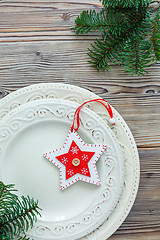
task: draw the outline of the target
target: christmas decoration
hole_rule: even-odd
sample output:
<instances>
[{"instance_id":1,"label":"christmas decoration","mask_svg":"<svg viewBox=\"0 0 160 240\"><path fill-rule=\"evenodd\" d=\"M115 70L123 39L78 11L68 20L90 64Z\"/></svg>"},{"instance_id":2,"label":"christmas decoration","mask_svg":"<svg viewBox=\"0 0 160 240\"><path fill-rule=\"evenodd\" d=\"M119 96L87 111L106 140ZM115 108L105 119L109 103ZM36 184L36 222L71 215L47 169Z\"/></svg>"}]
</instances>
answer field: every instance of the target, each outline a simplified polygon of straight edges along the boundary
<instances>
[{"instance_id":1,"label":"christmas decoration","mask_svg":"<svg viewBox=\"0 0 160 240\"><path fill-rule=\"evenodd\" d=\"M81 108L86 104L95 101L100 103L105 106L111 118L110 120L111 124L115 124L115 120L113 117L113 113L111 107L105 100L101 99L96 99L85 102L76 109L74 117L73 124L69 131L63 147L44 154L45 159L46 158L56 166L60 169L60 182L61 190L63 190L79 180L98 185L100 185L100 180L97 171L96 167L96 163L105 149L106 149L107 145L92 144L88 144L84 143L80 136L76 133L79 128L80 124L80 118L79 116ZM76 121L77 127L73 129Z\"/></svg>"},{"instance_id":2,"label":"christmas decoration","mask_svg":"<svg viewBox=\"0 0 160 240\"><path fill-rule=\"evenodd\" d=\"M147 73L146 68L154 64L160 60L160 1L142 0L101 0L102 4L102 8L100 12L94 11L96 10L84 11L80 14L75 21L76 25L74 29L77 35L98 30L101 34L102 40L98 39L92 44L88 54L91 58L90 62L92 66L97 68L97 70L110 70L109 61L122 66L130 74L143 75Z\"/></svg>"},{"instance_id":3,"label":"christmas decoration","mask_svg":"<svg viewBox=\"0 0 160 240\"><path fill-rule=\"evenodd\" d=\"M18 191L14 188L14 184L6 185L0 181L0 239L3 240L14 240L12 239L21 240L19 239L26 240L30 239L26 237L25 233L28 229L33 227L33 223L37 220L37 215L41 216L39 212L40 208L38 206L38 201L35 202L33 198L21 196L21 201L16 194L13 192Z\"/></svg>"},{"instance_id":4,"label":"christmas decoration","mask_svg":"<svg viewBox=\"0 0 160 240\"><path fill-rule=\"evenodd\" d=\"M56 149L55 151L44 154L44 156L60 169L60 178L61 190L65 189L66 188L79 180L80 180L95 184L100 185L100 181L98 175L95 164L105 148L106 148L106 145L85 144L76 132L75 133L74 129L72 133L70 129L67 137L63 147L59 149Z\"/></svg>"}]
</instances>

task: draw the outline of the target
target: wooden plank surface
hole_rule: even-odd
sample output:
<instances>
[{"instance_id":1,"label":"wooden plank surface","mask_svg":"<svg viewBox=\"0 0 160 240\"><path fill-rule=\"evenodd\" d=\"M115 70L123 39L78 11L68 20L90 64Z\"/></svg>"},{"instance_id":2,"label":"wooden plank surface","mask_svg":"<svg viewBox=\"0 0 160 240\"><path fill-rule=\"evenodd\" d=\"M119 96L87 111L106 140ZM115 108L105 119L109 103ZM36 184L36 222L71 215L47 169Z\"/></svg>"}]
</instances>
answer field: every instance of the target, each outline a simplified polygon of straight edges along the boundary
<instances>
[{"instance_id":1,"label":"wooden plank surface","mask_svg":"<svg viewBox=\"0 0 160 240\"><path fill-rule=\"evenodd\" d=\"M54 1L46 0L40 1L34 0L6 1L2 0L0 3L0 65L0 98L15 90L28 85L36 83L49 82L57 82L68 83L83 87L95 93L109 101L123 117L129 126L135 138L140 153L141 169L141 177L140 186L137 198L132 210L124 223L110 239L113 240L160 240L160 62L149 69L149 73L142 77L132 76L128 76L121 67L111 64L113 70L109 72L101 72L97 73L96 69L91 68L88 62L87 49L92 41L97 37L96 33L77 37L72 30L76 16L84 9L100 9L100 4L98 0L62 1Z\"/></svg>"}]
</instances>

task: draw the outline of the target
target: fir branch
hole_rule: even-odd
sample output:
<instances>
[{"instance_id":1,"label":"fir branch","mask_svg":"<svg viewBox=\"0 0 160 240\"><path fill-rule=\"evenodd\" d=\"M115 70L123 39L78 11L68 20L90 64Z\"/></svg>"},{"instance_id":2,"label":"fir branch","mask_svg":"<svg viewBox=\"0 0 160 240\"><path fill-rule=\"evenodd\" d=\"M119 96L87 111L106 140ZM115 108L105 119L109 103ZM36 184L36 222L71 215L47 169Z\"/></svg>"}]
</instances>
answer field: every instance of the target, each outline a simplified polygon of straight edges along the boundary
<instances>
[{"instance_id":1,"label":"fir branch","mask_svg":"<svg viewBox=\"0 0 160 240\"><path fill-rule=\"evenodd\" d=\"M150 30L151 26L151 24L147 22L149 21L145 19L143 19L143 15L138 14L139 18L136 18L134 22L133 20L132 26L126 31L121 33L120 37L113 33L107 34L107 37L105 36L104 42L97 39L94 43L95 43L95 45L91 44L92 48L93 49L89 49L89 54L88 54L91 58L92 60L90 62L94 68L95 66L99 72L99 69L103 70L108 70L110 69L108 61L109 60L114 63L119 64L121 63L125 68L125 63L127 63L126 69L129 73L129 68L134 73L139 75L145 73L145 71L144 71L140 68L138 58L139 60L139 53L143 55L141 57L141 61L144 60L143 58L147 57L147 59L151 57L148 51L148 54L146 48L146 54L142 54L142 51L137 52L137 45L139 46L143 38L143 33ZM135 58L136 64L134 64L132 60L134 55L133 50L135 50ZM125 54L125 56L128 60L129 61L124 61L124 54ZM133 53L129 56L128 49ZM134 42L136 43L136 47L132 47ZM145 61L143 67L147 65ZM148 18L150 15L150 13L148 13ZM133 29L133 24L135 24L134 28Z\"/></svg>"},{"instance_id":2,"label":"fir branch","mask_svg":"<svg viewBox=\"0 0 160 240\"><path fill-rule=\"evenodd\" d=\"M140 6L145 7L149 6L149 5L151 1L149 0L140 0L142 1L138 0L99 0L101 1L103 6L109 8L107 7L117 8L115 7L130 8L135 7L136 9Z\"/></svg>"},{"instance_id":3,"label":"fir branch","mask_svg":"<svg viewBox=\"0 0 160 240\"><path fill-rule=\"evenodd\" d=\"M103 10L98 13L97 14L95 10L90 10L90 12L86 11L84 11L79 15L75 21L76 25L74 28L73 28L76 33L76 35L90 32L91 31L93 32L97 30L103 34L109 29L111 28L116 30L118 28L125 29L126 31L127 27L127 22L124 17L121 17L120 14L114 13L113 10L111 11L106 12L106 11L102 9Z\"/></svg>"},{"instance_id":4,"label":"fir branch","mask_svg":"<svg viewBox=\"0 0 160 240\"><path fill-rule=\"evenodd\" d=\"M114 12L120 19L121 17L124 24L123 28L117 24L117 27L112 27L114 26L109 27L108 32L109 33L113 35L115 37L119 37L120 35L120 42L123 37L125 37L129 33L131 37L136 35L137 34L141 34L145 31L150 31L151 27L150 18L151 12L147 12L145 7L139 7L138 12L134 10L130 11L131 12L125 11L122 16L120 13L116 13L115 10L116 9L109 9L108 13L109 12L112 12L113 17L114 16ZM132 35L130 34L131 32L132 34ZM105 41L105 38L104 39Z\"/></svg>"},{"instance_id":5,"label":"fir branch","mask_svg":"<svg viewBox=\"0 0 160 240\"><path fill-rule=\"evenodd\" d=\"M2 207L0 211L0 235L2 240L11 240L15 238L19 240L21 239L26 240L30 238L26 238L25 233L28 229L33 227L33 223L37 220L37 216L41 214L39 212L40 208L38 206L38 201L34 201L34 199L29 197L29 196L26 197L22 196L20 201L17 195L12 192L16 191L13 187L15 186L13 185L4 185L1 181L0 183L0 206ZM19 235L23 234L23 237Z\"/></svg>"},{"instance_id":6,"label":"fir branch","mask_svg":"<svg viewBox=\"0 0 160 240\"><path fill-rule=\"evenodd\" d=\"M16 201L17 201L18 197L13 193L17 191L18 190L14 189L14 185L12 184L8 185L4 185L0 180L0 218L1 216L6 209L10 209L12 207L12 203Z\"/></svg>"},{"instance_id":7,"label":"fir branch","mask_svg":"<svg viewBox=\"0 0 160 240\"><path fill-rule=\"evenodd\" d=\"M160 9L156 14L155 18L153 20L153 28L152 33L151 40L153 44L153 48L155 53L155 55L158 61L160 60Z\"/></svg>"},{"instance_id":8,"label":"fir branch","mask_svg":"<svg viewBox=\"0 0 160 240\"><path fill-rule=\"evenodd\" d=\"M105 31L108 26L107 22L106 24L106 19L103 9L100 13L96 13L96 11L91 9L89 13L87 9L87 11L83 11L77 18L75 21L76 25L74 28L74 32L75 30L77 35L79 34L88 33L90 31L94 31L98 29L99 29L100 32L101 30Z\"/></svg>"},{"instance_id":9,"label":"fir branch","mask_svg":"<svg viewBox=\"0 0 160 240\"><path fill-rule=\"evenodd\" d=\"M156 60L153 56L152 44L148 41L145 40L145 38L141 37L141 39L137 39L137 37L135 37L135 39L125 46L121 52L120 57L122 66L123 66L128 73L133 74L142 75L146 73L147 73L146 68L152 65L156 62Z\"/></svg>"},{"instance_id":10,"label":"fir branch","mask_svg":"<svg viewBox=\"0 0 160 240\"><path fill-rule=\"evenodd\" d=\"M88 55L90 56L91 60L88 62L90 62L92 67L96 67L96 68L99 72L99 69L103 70L103 71L111 69L108 63L109 58L113 63L112 53L111 55L113 45L112 44L109 40L104 42L97 39L94 43L95 43L95 45L91 44L92 48L93 49L88 49L89 51Z\"/></svg>"},{"instance_id":11,"label":"fir branch","mask_svg":"<svg viewBox=\"0 0 160 240\"><path fill-rule=\"evenodd\" d=\"M111 61L116 64L119 64L123 66L127 72L139 75L146 73L145 68L154 64L158 60L160 59L160 12L155 14L155 9L149 10L149 5L152 3L151 0L102 0L103 7L99 14L94 10L89 11L84 11L76 18L76 25L74 29L77 35L91 31L99 30L102 37L102 40L97 39L89 50L88 54L91 58L90 63L99 70L109 70L110 68L108 61ZM149 36L151 36L149 40Z\"/></svg>"},{"instance_id":12,"label":"fir branch","mask_svg":"<svg viewBox=\"0 0 160 240\"><path fill-rule=\"evenodd\" d=\"M156 62L156 60L153 56L153 54L152 47L150 42L146 41L141 37L137 37L140 39L135 38L134 41L129 39L126 35L126 40L124 43L124 38L122 42L118 41L114 41L114 43L110 38L110 42L105 43L98 40L95 43L96 46L92 46L94 50L89 49L90 51L89 56L90 56L92 60L90 62L94 68L95 66L99 72L99 69L104 70L102 71L111 69L108 62L109 60L114 63L120 65L122 65L128 73L133 74L142 75L148 72L144 69L152 65Z\"/></svg>"}]
</instances>

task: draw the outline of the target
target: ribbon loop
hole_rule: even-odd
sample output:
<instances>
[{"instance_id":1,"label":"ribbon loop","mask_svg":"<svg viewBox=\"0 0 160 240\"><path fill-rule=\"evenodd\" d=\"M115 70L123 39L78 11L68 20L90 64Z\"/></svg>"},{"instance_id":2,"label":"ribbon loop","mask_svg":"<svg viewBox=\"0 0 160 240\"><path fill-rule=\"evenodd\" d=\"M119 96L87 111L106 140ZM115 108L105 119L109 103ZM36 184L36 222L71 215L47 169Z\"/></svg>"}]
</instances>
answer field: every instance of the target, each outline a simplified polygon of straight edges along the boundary
<instances>
[{"instance_id":1,"label":"ribbon loop","mask_svg":"<svg viewBox=\"0 0 160 240\"><path fill-rule=\"evenodd\" d=\"M71 132L73 132L73 128L76 132L79 128L80 124L80 120L79 115L82 107L86 104L92 102L98 102L102 104L104 106L108 112L110 116L110 120L109 120L112 125L115 125L115 119L113 117L113 113L112 109L110 105L106 100L102 99L92 99L94 100L89 100L81 104L76 110L74 116L73 123L71 128ZM75 121L77 122L76 127L77 128L74 128L75 122Z\"/></svg>"}]
</instances>

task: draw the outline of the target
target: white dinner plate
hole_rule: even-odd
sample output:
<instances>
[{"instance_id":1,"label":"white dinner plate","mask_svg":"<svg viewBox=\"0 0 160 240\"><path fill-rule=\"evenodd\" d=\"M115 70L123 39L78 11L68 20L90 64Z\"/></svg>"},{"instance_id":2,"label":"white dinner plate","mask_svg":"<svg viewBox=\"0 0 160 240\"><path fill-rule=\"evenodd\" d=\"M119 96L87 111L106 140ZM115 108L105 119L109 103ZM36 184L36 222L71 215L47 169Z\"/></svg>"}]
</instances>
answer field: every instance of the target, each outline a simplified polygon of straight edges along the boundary
<instances>
[{"instance_id":1,"label":"white dinner plate","mask_svg":"<svg viewBox=\"0 0 160 240\"><path fill-rule=\"evenodd\" d=\"M79 181L68 188L64 190L60 190L60 182L59 169L44 158L43 153L62 147L73 121L74 112L79 105L70 101L59 99L49 99L47 100L40 100L24 104L18 108L8 113L0 122L0 174L3 182L7 184L14 183L19 192L19 195L29 195L39 200L39 206L43 209L42 214L42 218L39 218L33 229L28 232L28 236L37 239L68 240L77 239L89 233L94 230L104 222L109 216L117 204L123 187L124 164L120 146L114 134L103 119L102 119L95 113L87 108L83 108L80 114L80 120L81 124L78 132L84 142L98 144L107 144L107 147L97 163L97 167L101 182L101 186L97 186L89 183ZM42 229L48 229L43 232Z\"/></svg>"},{"instance_id":2,"label":"white dinner plate","mask_svg":"<svg viewBox=\"0 0 160 240\"><path fill-rule=\"evenodd\" d=\"M80 240L105 240L111 236L119 227L123 222L129 213L132 207L135 200L138 189L139 184L140 170L139 158L137 148L133 137L131 132L126 123L117 111L112 107L114 115L116 119L116 126L110 126L108 120L106 116L106 111L103 107L95 103L89 105L92 110L108 123L112 130L115 134L121 147L122 152L124 161L124 184L122 193L118 203L116 207L109 217L104 221L102 225L92 232L86 236L81 238ZM57 83L44 83L40 84L37 84L22 88L8 95L0 100L0 120L8 113L19 106L29 102L33 102L39 99L46 99L53 98L64 99L79 103L83 103L84 101L99 98L99 96L83 88L67 84ZM49 230L42 226L41 231L42 233Z\"/></svg>"}]
</instances>

